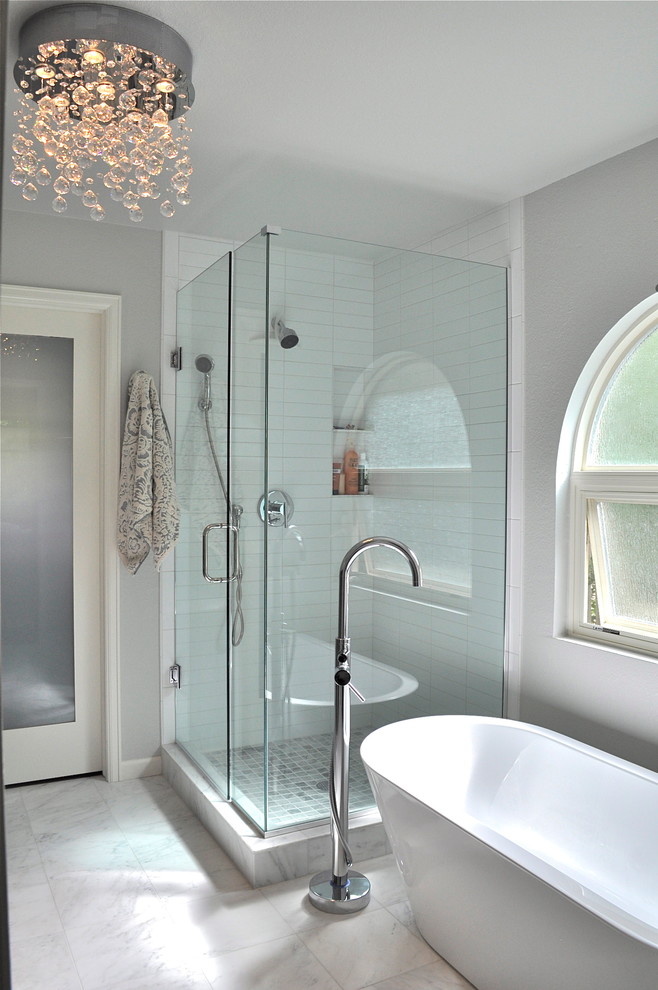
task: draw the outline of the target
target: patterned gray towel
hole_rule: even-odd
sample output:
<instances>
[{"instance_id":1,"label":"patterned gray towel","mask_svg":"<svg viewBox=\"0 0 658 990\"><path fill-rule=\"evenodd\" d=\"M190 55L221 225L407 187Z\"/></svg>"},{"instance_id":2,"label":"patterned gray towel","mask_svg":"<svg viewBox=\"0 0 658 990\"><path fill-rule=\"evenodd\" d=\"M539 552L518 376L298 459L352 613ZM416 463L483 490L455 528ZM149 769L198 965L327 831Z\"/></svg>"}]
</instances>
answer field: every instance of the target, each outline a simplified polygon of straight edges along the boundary
<instances>
[{"instance_id":1,"label":"patterned gray towel","mask_svg":"<svg viewBox=\"0 0 658 990\"><path fill-rule=\"evenodd\" d=\"M160 405L154 379L143 371L137 371L130 377L128 405L122 448L117 528L117 544L120 557L131 573L135 574L152 549L156 568L177 542L179 534L180 510L175 488L172 442Z\"/></svg>"}]
</instances>

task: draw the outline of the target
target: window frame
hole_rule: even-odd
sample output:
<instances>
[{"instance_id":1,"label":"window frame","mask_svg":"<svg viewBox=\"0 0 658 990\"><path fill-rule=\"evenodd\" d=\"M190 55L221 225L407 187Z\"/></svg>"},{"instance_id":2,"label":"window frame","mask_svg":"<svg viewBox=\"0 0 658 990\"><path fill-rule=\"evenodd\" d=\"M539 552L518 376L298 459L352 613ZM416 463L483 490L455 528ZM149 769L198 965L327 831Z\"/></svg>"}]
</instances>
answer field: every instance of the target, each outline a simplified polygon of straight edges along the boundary
<instances>
[{"instance_id":1,"label":"window frame","mask_svg":"<svg viewBox=\"0 0 658 990\"><path fill-rule=\"evenodd\" d=\"M588 534L588 504L593 501L633 502L643 504L658 505L658 465L588 465L587 460L589 441L600 403L611 380L628 355L650 332L658 327L658 292L635 307L608 332L594 352L578 381L565 421L561 443L563 449L566 431L571 440L571 447L568 479L569 549L567 608L566 624L569 636L647 654L658 660L658 629L632 620L617 626L597 625L587 620L589 545L594 559L597 553L598 521L594 521ZM569 416L574 402L579 405L575 429L568 431ZM559 506L559 467L558 463L558 502Z\"/></svg>"}]
</instances>

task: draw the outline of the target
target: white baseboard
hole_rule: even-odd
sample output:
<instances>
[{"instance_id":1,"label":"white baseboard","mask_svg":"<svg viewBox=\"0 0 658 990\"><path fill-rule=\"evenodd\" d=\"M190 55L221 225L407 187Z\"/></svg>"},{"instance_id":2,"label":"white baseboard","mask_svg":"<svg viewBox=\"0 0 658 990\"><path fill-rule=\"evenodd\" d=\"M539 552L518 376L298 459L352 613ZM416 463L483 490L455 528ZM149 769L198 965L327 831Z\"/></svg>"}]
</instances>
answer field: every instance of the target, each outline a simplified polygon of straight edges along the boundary
<instances>
[{"instance_id":1,"label":"white baseboard","mask_svg":"<svg viewBox=\"0 0 658 990\"><path fill-rule=\"evenodd\" d=\"M121 761L120 768L120 780L128 780L157 775L162 774L162 760L161 756L155 756L150 758Z\"/></svg>"}]
</instances>

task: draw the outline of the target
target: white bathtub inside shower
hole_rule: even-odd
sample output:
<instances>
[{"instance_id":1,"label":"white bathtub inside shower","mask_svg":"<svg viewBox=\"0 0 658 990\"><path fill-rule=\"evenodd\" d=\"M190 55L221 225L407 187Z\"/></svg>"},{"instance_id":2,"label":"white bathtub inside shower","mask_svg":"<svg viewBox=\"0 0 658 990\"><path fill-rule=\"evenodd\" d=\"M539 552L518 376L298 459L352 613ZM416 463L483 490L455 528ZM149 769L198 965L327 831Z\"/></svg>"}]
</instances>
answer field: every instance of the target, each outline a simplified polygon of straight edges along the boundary
<instances>
[{"instance_id":1,"label":"white bathtub inside shower","mask_svg":"<svg viewBox=\"0 0 658 990\"><path fill-rule=\"evenodd\" d=\"M280 700L290 704L324 708L334 705L334 686L333 673L335 658L335 645L302 633L291 633L286 638L278 663L270 663L269 670L270 678L266 693L267 700ZM366 703L373 704L394 701L418 690L418 680L410 674L357 652L351 654L351 671L354 685L363 696Z\"/></svg>"}]
</instances>

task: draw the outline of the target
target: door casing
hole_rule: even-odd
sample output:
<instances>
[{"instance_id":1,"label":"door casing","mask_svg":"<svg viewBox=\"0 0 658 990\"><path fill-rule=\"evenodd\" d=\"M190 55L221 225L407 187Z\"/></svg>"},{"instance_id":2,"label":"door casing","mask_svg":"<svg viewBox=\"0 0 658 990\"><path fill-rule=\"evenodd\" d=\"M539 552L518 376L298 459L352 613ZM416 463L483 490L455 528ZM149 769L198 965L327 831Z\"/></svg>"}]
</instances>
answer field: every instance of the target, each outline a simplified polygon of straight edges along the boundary
<instances>
[{"instance_id":1,"label":"door casing","mask_svg":"<svg viewBox=\"0 0 658 990\"><path fill-rule=\"evenodd\" d=\"M116 295L12 285L1 285L0 304L46 311L81 312L97 315L100 324L102 377L101 384L101 545L100 549L101 593L101 706L102 728L102 773L108 781L120 780L119 667L119 562L115 543L120 437L121 396L120 381L120 332L121 298Z\"/></svg>"}]
</instances>

